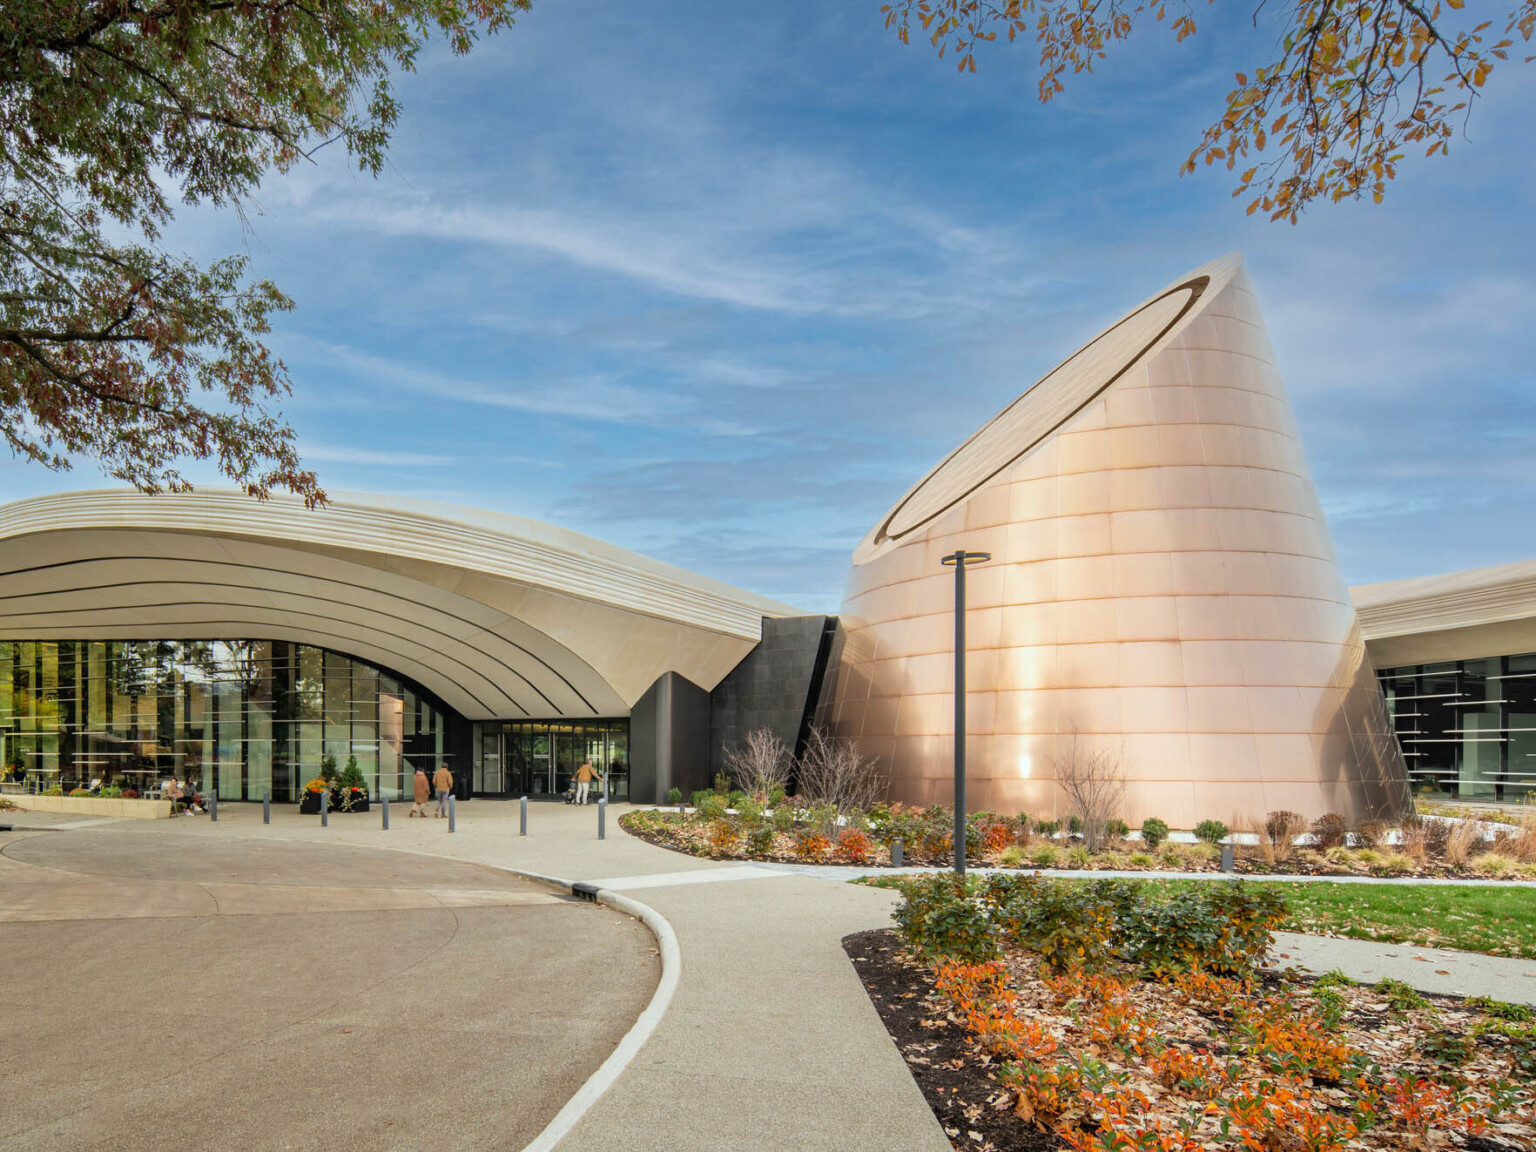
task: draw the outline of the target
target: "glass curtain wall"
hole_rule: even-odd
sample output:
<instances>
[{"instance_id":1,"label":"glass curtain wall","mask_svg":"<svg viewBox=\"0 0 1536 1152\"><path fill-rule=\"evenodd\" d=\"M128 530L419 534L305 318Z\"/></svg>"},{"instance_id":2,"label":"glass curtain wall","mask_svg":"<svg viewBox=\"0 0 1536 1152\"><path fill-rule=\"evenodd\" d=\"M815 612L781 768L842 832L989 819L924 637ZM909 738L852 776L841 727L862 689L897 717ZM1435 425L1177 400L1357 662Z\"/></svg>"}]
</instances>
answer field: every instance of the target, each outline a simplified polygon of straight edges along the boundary
<instances>
[{"instance_id":1,"label":"glass curtain wall","mask_svg":"<svg viewBox=\"0 0 1536 1152\"><path fill-rule=\"evenodd\" d=\"M474 739L473 791L488 795L552 795L566 792L579 766L587 759L608 777L608 796L617 802L629 799L629 728L627 719L608 720L477 723Z\"/></svg>"},{"instance_id":2,"label":"glass curtain wall","mask_svg":"<svg viewBox=\"0 0 1536 1152\"><path fill-rule=\"evenodd\" d=\"M318 775L327 755L343 770L354 757L372 795L403 796L417 765L431 773L444 759L445 717L403 679L352 658L316 647L273 641L0 641L0 775L35 788L88 786L94 779L147 793L175 774L224 799L259 799L268 788L274 800L297 800L305 782Z\"/></svg>"},{"instance_id":3,"label":"glass curtain wall","mask_svg":"<svg viewBox=\"0 0 1536 1152\"><path fill-rule=\"evenodd\" d=\"M1412 784L1421 792L1442 793L1468 799L1520 800L1536 786L1536 653L1385 669L1378 674Z\"/></svg>"}]
</instances>

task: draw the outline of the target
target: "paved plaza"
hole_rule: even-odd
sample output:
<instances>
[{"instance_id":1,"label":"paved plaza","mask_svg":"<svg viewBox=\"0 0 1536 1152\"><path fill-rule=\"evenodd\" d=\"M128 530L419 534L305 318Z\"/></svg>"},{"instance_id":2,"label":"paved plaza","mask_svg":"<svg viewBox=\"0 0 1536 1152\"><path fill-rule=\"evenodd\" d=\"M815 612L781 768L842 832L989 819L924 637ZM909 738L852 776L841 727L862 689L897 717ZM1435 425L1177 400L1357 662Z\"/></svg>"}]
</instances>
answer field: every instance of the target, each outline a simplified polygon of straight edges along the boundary
<instances>
[{"instance_id":1,"label":"paved plaza","mask_svg":"<svg viewBox=\"0 0 1536 1152\"><path fill-rule=\"evenodd\" d=\"M652 995L660 969L652 933L630 918L485 866L366 848L250 840L210 825L146 831L127 821L111 826L0 835L0 965L7 974L5 1009L0 1016L0 1150L146 1149L517 1149L526 1145L608 1055Z\"/></svg>"}]
</instances>

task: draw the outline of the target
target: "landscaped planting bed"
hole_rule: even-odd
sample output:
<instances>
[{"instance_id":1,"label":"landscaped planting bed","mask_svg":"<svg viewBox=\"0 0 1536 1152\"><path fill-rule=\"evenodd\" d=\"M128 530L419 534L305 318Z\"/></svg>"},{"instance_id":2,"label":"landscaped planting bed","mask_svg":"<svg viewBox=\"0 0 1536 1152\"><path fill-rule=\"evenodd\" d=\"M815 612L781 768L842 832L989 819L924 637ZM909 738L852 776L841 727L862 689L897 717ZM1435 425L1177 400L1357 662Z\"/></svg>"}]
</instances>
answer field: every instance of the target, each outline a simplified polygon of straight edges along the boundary
<instances>
[{"instance_id":1,"label":"landscaped planting bed","mask_svg":"<svg viewBox=\"0 0 1536 1152\"><path fill-rule=\"evenodd\" d=\"M904 865L946 865L953 861L953 814L951 808L880 804L858 811L775 796L771 806L742 793L724 790L696 793L693 807L634 811L620 818L625 830L656 845L711 859L851 864L866 867L890 866L895 843L900 840ZM1244 875L1282 874L1393 877L1536 878L1536 815L1514 826L1416 817L1398 828L1372 821L1351 830L1340 816L1326 816L1309 824L1293 813L1276 812L1253 824L1257 830L1234 844L1235 870ZM1194 842L1170 840L1167 824L1150 818L1135 832L1118 820L1105 821L1091 852L1080 818L1050 819L982 812L968 816L967 859L974 865L1003 868L1138 871L1218 871L1222 841L1233 839L1226 824L1209 819L1196 827Z\"/></svg>"},{"instance_id":2,"label":"landscaped planting bed","mask_svg":"<svg viewBox=\"0 0 1536 1152\"><path fill-rule=\"evenodd\" d=\"M907 882L896 933L865 933L845 944L912 1072L957 1147L994 1150L1245 1149L1260 1152L1449 1148L1492 1150L1536 1147L1536 1024L1530 1009L1494 1002L1425 998L1401 983L1358 987L1336 975L1313 980L1260 971L1259 963L1284 910L1273 893L1237 882L1161 891L1129 881L1073 882L1001 875L964 885L943 875Z\"/></svg>"}]
</instances>

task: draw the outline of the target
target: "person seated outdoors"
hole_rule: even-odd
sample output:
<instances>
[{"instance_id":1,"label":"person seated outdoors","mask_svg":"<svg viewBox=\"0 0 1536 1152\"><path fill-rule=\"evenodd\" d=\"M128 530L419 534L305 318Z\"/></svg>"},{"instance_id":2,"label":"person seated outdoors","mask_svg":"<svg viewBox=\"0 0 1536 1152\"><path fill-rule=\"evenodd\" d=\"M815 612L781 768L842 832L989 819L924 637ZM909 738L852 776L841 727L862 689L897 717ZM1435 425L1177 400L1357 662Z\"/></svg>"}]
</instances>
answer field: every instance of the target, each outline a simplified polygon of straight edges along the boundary
<instances>
[{"instance_id":1,"label":"person seated outdoors","mask_svg":"<svg viewBox=\"0 0 1536 1152\"><path fill-rule=\"evenodd\" d=\"M88 794L98 795L103 785L103 778L97 777L90 780L87 789Z\"/></svg>"}]
</instances>

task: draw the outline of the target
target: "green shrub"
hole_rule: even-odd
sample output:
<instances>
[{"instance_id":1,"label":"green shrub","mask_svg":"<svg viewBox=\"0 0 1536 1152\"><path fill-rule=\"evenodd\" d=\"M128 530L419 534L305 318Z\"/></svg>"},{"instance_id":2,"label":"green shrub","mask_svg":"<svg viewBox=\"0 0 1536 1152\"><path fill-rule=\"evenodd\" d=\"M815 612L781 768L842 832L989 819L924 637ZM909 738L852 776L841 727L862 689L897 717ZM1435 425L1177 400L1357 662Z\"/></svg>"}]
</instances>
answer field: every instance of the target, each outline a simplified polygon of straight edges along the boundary
<instances>
[{"instance_id":1,"label":"green shrub","mask_svg":"<svg viewBox=\"0 0 1536 1152\"><path fill-rule=\"evenodd\" d=\"M1318 1016L1329 1031L1337 1030L1344 1021L1348 1008L1348 1001L1338 989L1331 987L1318 987L1314 986L1313 997Z\"/></svg>"},{"instance_id":2,"label":"green shrub","mask_svg":"<svg viewBox=\"0 0 1536 1152\"><path fill-rule=\"evenodd\" d=\"M1127 858L1127 862L1131 867L1146 868L1150 868L1154 866L1155 860L1153 856L1146 852L1133 852Z\"/></svg>"},{"instance_id":3,"label":"green shrub","mask_svg":"<svg viewBox=\"0 0 1536 1152\"><path fill-rule=\"evenodd\" d=\"M1082 835L1084 826L1082 818L1075 814L1070 816L1067 821L1067 830L1069 835L1074 836L1078 836Z\"/></svg>"},{"instance_id":4,"label":"green shrub","mask_svg":"<svg viewBox=\"0 0 1536 1152\"><path fill-rule=\"evenodd\" d=\"M673 787L667 792L667 804L674 806L681 806L683 795L679 788Z\"/></svg>"},{"instance_id":5,"label":"green shrub","mask_svg":"<svg viewBox=\"0 0 1536 1152\"><path fill-rule=\"evenodd\" d=\"M780 786L776 786L769 795L768 800L768 807L772 808L776 808L786 799L786 793L784 788Z\"/></svg>"},{"instance_id":6,"label":"green shrub","mask_svg":"<svg viewBox=\"0 0 1536 1152\"><path fill-rule=\"evenodd\" d=\"M1037 953L1048 966L1057 971L1079 968L1093 970L1101 967L1114 957L1112 942L1117 925L1116 904L1094 886L1063 882L1038 883L1018 891L999 912L997 919L1004 934L1021 948Z\"/></svg>"},{"instance_id":7,"label":"green shrub","mask_svg":"<svg viewBox=\"0 0 1536 1152\"><path fill-rule=\"evenodd\" d=\"M1417 1043L1418 1050L1430 1059L1442 1064L1460 1066L1470 1060L1475 1051L1476 1045L1475 1040L1458 1034L1443 1031L1429 1033L1420 1037Z\"/></svg>"},{"instance_id":8,"label":"green shrub","mask_svg":"<svg viewBox=\"0 0 1536 1152\"><path fill-rule=\"evenodd\" d=\"M735 802L734 806L742 822L750 826L754 826L762 821L763 807L755 800L748 796L743 796Z\"/></svg>"},{"instance_id":9,"label":"green shrub","mask_svg":"<svg viewBox=\"0 0 1536 1152\"><path fill-rule=\"evenodd\" d=\"M1206 819L1197 824L1193 831L1196 838L1202 842L1215 845L1228 836L1230 832L1228 826L1218 820Z\"/></svg>"},{"instance_id":10,"label":"green shrub","mask_svg":"<svg viewBox=\"0 0 1536 1152\"><path fill-rule=\"evenodd\" d=\"M1092 856L1084 845L1075 845L1066 851L1066 862L1069 867L1080 870L1088 868L1092 860Z\"/></svg>"},{"instance_id":11,"label":"green shrub","mask_svg":"<svg viewBox=\"0 0 1536 1152\"><path fill-rule=\"evenodd\" d=\"M1400 1013L1428 1007L1430 1002L1409 984L1392 978L1384 978L1376 984L1376 991L1386 998L1392 1011Z\"/></svg>"},{"instance_id":12,"label":"green shrub","mask_svg":"<svg viewBox=\"0 0 1536 1152\"><path fill-rule=\"evenodd\" d=\"M1024 849L1015 845L1004 849L999 857L999 863L1001 867L1014 868L1020 867L1025 862L1026 856Z\"/></svg>"},{"instance_id":13,"label":"green shrub","mask_svg":"<svg viewBox=\"0 0 1536 1152\"><path fill-rule=\"evenodd\" d=\"M63 796L63 786L55 784L48 787L43 790L42 795L47 796Z\"/></svg>"},{"instance_id":14,"label":"green shrub","mask_svg":"<svg viewBox=\"0 0 1536 1152\"><path fill-rule=\"evenodd\" d=\"M1155 817L1144 820L1141 830L1141 839L1148 848L1155 851L1160 844L1167 840L1169 833L1168 825L1160 819Z\"/></svg>"},{"instance_id":15,"label":"green shrub","mask_svg":"<svg viewBox=\"0 0 1536 1152\"><path fill-rule=\"evenodd\" d=\"M116 786L109 785L101 787L99 795L103 798L120 798L123 794L123 788Z\"/></svg>"},{"instance_id":16,"label":"green shrub","mask_svg":"<svg viewBox=\"0 0 1536 1152\"><path fill-rule=\"evenodd\" d=\"M1036 834L1047 837L1054 837L1060 830L1061 826L1060 821L1037 819L1034 823L1033 827Z\"/></svg>"},{"instance_id":17,"label":"green shrub","mask_svg":"<svg viewBox=\"0 0 1536 1152\"><path fill-rule=\"evenodd\" d=\"M1208 883L1175 892L1165 903L1141 902L1138 918L1126 925L1127 947L1137 961L1154 975L1198 969L1230 974L1249 971L1269 947L1272 931L1284 918L1287 906L1280 894L1234 881L1227 883Z\"/></svg>"},{"instance_id":18,"label":"green shrub","mask_svg":"<svg viewBox=\"0 0 1536 1152\"><path fill-rule=\"evenodd\" d=\"M1104 830L1107 836L1112 838L1123 839L1129 835L1130 829L1126 821L1119 818L1114 818L1105 822Z\"/></svg>"},{"instance_id":19,"label":"green shrub","mask_svg":"<svg viewBox=\"0 0 1536 1152\"><path fill-rule=\"evenodd\" d=\"M1330 988L1353 987L1356 982L1339 969L1333 969L1317 978L1314 983L1314 987L1321 988Z\"/></svg>"},{"instance_id":20,"label":"green shrub","mask_svg":"<svg viewBox=\"0 0 1536 1152\"><path fill-rule=\"evenodd\" d=\"M999 956L998 930L979 902L969 898L964 881L951 874L940 874L901 882L902 902L893 913L898 933L906 944L921 955L931 959L945 957L978 964L995 959Z\"/></svg>"},{"instance_id":21,"label":"green shrub","mask_svg":"<svg viewBox=\"0 0 1536 1152\"><path fill-rule=\"evenodd\" d=\"M1499 1001L1483 996L1475 996L1465 999L1466 1006L1494 1018L1520 1023L1536 1020L1536 1009L1530 1006Z\"/></svg>"},{"instance_id":22,"label":"green shrub","mask_svg":"<svg viewBox=\"0 0 1536 1152\"><path fill-rule=\"evenodd\" d=\"M773 809L772 824L775 829L782 832L787 832L794 826L796 813L792 807L782 803Z\"/></svg>"},{"instance_id":23,"label":"green shrub","mask_svg":"<svg viewBox=\"0 0 1536 1152\"><path fill-rule=\"evenodd\" d=\"M731 791L730 784L730 779L727 773L722 771L715 774L713 781L713 791L718 795L723 798L727 797Z\"/></svg>"},{"instance_id":24,"label":"green shrub","mask_svg":"<svg viewBox=\"0 0 1536 1152\"><path fill-rule=\"evenodd\" d=\"M715 794L710 790L709 789L694 791L691 796L691 806L697 810L701 810L705 800Z\"/></svg>"},{"instance_id":25,"label":"green shrub","mask_svg":"<svg viewBox=\"0 0 1536 1152\"><path fill-rule=\"evenodd\" d=\"M747 841L748 852L755 856L762 856L770 853L774 847L775 829L765 824L754 829L748 834Z\"/></svg>"},{"instance_id":26,"label":"green shrub","mask_svg":"<svg viewBox=\"0 0 1536 1152\"><path fill-rule=\"evenodd\" d=\"M727 795L727 806L733 808L739 808L740 803L747 795L744 791L732 789Z\"/></svg>"},{"instance_id":27,"label":"green shrub","mask_svg":"<svg viewBox=\"0 0 1536 1152\"><path fill-rule=\"evenodd\" d=\"M715 793L704 793L700 802L696 805L699 815L707 820L717 820L726 816L727 807L725 798Z\"/></svg>"}]
</instances>

